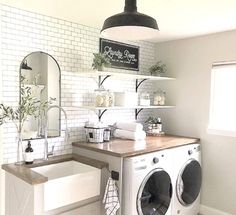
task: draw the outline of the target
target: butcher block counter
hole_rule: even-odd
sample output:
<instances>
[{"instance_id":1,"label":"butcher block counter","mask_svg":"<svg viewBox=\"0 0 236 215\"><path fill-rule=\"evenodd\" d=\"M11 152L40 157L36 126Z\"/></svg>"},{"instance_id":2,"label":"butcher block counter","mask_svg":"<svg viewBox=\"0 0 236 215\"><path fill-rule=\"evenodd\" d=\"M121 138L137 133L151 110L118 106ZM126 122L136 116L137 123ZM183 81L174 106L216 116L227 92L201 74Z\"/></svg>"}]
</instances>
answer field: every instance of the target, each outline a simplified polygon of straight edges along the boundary
<instances>
[{"instance_id":1,"label":"butcher block counter","mask_svg":"<svg viewBox=\"0 0 236 215\"><path fill-rule=\"evenodd\" d=\"M84 142L74 142L72 145L75 147L77 147L106 154L118 157L128 157L135 156L147 153L161 150L180 146L190 144L197 143L201 140L198 138L186 137L170 135L165 135L167 136L156 137L152 136L148 136L145 141L138 141L118 139L114 139L109 142L97 144Z\"/></svg>"},{"instance_id":2,"label":"butcher block counter","mask_svg":"<svg viewBox=\"0 0 236 215\"><path fill-rule=\"evenodd\" d=\"M72 161L72 160L76 161L101 169L109 166L108 163L89 158L83 156L79 156L75 154L67 154L63 155L55 156L49 158L48 160L41 160L43 159L34 160L34 163L29 165L22 165L8 164L4 164L2 165L2 169L9 173L10 173L15 176L32 185L35 185L47 182L48 178L32 170L31 168L47 165L65 162L68 161Z\"/></svg>"}]
</instances>

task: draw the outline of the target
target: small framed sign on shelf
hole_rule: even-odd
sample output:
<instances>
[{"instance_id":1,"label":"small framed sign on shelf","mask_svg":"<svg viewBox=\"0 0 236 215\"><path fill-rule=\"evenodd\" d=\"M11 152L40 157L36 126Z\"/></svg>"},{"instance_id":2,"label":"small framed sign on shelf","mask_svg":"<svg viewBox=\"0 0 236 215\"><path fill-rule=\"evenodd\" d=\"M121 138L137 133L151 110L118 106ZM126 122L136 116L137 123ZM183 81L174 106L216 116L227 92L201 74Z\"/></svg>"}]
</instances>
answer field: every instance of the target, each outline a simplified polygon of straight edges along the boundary
<instances>
[{"instance_id":1,"label":"small framed sign on shelf","mask_svg":"<svg viewBox=\"0 0 236 215\"><path fill-rule=\"evenodd\" d=\"M100 38L100 47L99 52L105 54L110 59L111 67L114 68L132 70L139 71L139 47L133 45L122 43L115 41Z\"/></svg>"}]
</instances>

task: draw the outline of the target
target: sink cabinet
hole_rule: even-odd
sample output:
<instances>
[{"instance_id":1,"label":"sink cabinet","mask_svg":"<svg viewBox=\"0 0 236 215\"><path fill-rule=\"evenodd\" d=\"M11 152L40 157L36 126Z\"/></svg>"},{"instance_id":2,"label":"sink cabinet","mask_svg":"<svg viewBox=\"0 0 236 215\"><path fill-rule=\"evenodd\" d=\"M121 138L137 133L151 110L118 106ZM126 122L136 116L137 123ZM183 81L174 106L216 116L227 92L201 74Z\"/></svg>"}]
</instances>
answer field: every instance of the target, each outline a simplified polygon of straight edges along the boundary
<instances>
[{"instance_id":1,"label":"sink cabinet","mask_svg":"<svg viewBox=\"0 0 236 215\"><path fill-rule=\"evenodd\" d=\"M32 185L17 177L10 173L6 172L6 215L100 215L101 200L101 196L100 192L101 188L101 170L90 166L73 161L72 161L33 168L32 170L47 177L48 181L44 183Z\"/></svg>"},{"instance_id":2,"label":"sink cabinet","mask_svg":"<svg viewBox=\"0 0 236 215\"><path fill-rule=\"evenodd\" d=\"M6 172L6 188L5 193L6 197L5 202L6 200L6 215L42 215L43 213L43 187L41 184L37 185L31 185L11 174Z\"/></svg>"},{"instance_id":3,"label":"sink cabinet","mask_svg":"<svg viewBox=\"0 0 236 215\"><path fill-rule=\"evenodd\" d=\"M101 170L85 164L79 162L73 161L61 162L63 163L54 164L33 168L31 169L38 173L47 177L48 181L42 185L43 187L43 199L44 211L49 211L72 204L88 199L95 197L100 195L101 177Z\"/></svg>"}]
</instances>

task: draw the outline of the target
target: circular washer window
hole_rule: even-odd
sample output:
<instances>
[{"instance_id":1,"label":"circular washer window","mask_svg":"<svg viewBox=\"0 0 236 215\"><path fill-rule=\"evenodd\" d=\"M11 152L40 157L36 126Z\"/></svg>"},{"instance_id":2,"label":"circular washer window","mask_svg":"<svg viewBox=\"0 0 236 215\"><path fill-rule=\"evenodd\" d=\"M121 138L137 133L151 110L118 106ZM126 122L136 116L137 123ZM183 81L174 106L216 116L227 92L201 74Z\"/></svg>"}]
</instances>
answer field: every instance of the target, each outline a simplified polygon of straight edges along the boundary
<instances>
[{"instance_id":1,"label":"circular washer window","mask_svg":"<svg viewBox=\"0 0 236 215\"><path fill-rule=\"evenodd\" d=\"M179 174L177 181L176 187L176 191L179 202L183 205L189 205L193 203L197 198L200 192L202 180L202 176L201 167L199 163L199 162L194 159L191 159L185 163Z\"/></svg>"},{"instance_id":2,"label":"circular washer window","mask_svg":"<svg viewBox=\"0 0 236 215\"><path fill-rule=\"evenodd\" d=\"M143 181L139 189L139 191L137 197L137 206L138 214L141 215L157 215L161 214L162 215L166 214L167 211L169 207L172 195L172 188L171 179L168 173L162 169L157 168L159 169L155 169L148 174Z\"/></svg>"}]
</instances>

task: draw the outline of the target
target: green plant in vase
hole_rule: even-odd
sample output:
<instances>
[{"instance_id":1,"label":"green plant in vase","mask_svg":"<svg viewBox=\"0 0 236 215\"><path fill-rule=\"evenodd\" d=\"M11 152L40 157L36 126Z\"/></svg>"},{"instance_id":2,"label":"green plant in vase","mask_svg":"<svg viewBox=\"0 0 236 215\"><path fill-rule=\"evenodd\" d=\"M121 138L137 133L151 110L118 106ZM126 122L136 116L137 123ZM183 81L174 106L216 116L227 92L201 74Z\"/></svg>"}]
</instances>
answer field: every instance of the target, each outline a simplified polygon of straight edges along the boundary
<instances>
[{"instance_id":1,"label":"green plant in vase","mask_svg":"<svg viewBox=\"0 0 236 215\"><path fill-rule=\"evenodd\" d=\"M160 76L162 76L167 70L167 68L165 64L164 64L160 61L157 62L157 63L149 68L149 71L151 75Z\"/></svg>"},{"instance_id":2,"label":"green plant in vase","mask_svg":"<svg viewBox=\"0 0 236 215\"><path fill-rule=\"evenodd\" d=\"M110 60L107 56L101 53L93 53L94 56L92 66L93 70L103 71L104 67L109 67L111 65Z\"/></svg>"},{"instance_id":3,"label":"green plant in vase","mask_svg":"<svg viewBox=\"0 0 236 215\"><path fill-rule=\"evenodd\" d=\"M161 118L157 117L158 118L152 117L150 117L144 122L147 123L148 127L147 133L151 134L152 135L156 135L164 132L162 132L162 127Z\"/></svg>"},{"instance_id":4,"label":"green plant in vase","mask_svg":"<svg viewBox=\"0 0 236 215\"><path fill-rule=\"evenodd\" d=\"M27 121L28 117L32 116L36 118L39 117L42 111L45 110L50 102L43 102L34 97L32 93L32 89L29 87L25 87L23 84L20 90L21 98L18 107L13 107L2 104L0 104L0 125L1 125L10 121L16 126L17 131L18 135L17 148L17 164L21 164L21 159L23 155L22 138L22 129L24 125L25 122ZM22 84L25 78L22 75L21 80Z\"/></svg>"},{"instance_id":5,"label":"green plant in vase","mask_svg":"<svg viewBox=\"0 0 236 215\"><path fill-rule=\"evenodd\" d=\"M145 121L145 123L150 124L158 124L160 119L161 118L156 118L149 116L151 117L147 117L149 118Z\"/></svg>"}]
</instances>

